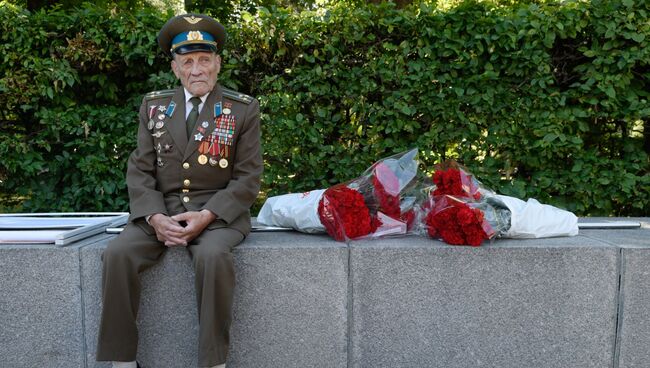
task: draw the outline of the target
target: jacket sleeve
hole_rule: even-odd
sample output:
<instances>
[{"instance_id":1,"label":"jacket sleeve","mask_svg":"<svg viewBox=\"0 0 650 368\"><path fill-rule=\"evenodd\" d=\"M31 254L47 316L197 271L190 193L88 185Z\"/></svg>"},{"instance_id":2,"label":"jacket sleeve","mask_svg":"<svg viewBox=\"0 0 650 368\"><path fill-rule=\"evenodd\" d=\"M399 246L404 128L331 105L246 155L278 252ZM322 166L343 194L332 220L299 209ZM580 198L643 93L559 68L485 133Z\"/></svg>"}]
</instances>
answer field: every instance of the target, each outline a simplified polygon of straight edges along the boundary
<instances>
[{"instance_id":1,"label":"jacket sleeve","mask_svg":"<svg viewBox=\"0 0 650 368\"><path fill-rule=\"evenodd\" d=\"M130 201L131 221L157 213L167 214L167 210L164 202L163 195L157 188L156 181L156 153L153 144L153 138L150 131L147 128L147 104L144 98L139 113L139 123L137 137L137 146L130 156L128 161L126 179Z\"/></svg>"},{"instance_id":2,"label":"jacket sleeve","mask_svg":"<svg viewBox=\"0 0 650 368\"><path fill-rule=\"evenodd\" d=\"M227 223L231 223L244 213L248 211L256 199L260 189L260 184L263 167L260 139L260 117L259 102L255 99L248 105L237 143L233 165L232 177L225 188L216 192L205 204L201 209L208 209Z\"/></svg>"}]
</instances>

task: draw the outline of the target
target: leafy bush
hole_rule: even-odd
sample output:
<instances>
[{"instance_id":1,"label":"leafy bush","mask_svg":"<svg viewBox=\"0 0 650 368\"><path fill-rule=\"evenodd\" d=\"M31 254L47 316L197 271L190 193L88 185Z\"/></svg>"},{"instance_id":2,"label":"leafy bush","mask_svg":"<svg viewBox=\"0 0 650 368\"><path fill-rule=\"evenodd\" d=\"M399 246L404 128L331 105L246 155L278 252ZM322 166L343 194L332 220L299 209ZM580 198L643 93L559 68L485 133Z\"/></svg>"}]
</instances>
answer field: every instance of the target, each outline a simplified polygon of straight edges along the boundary
<instances>
[{"instance_id":1,"label":"leafy bush","mask_svg":"<svg viewBox=\"0 0 650 368\"><path fill-rule=\"evenodd\" d=\"M466 2L446 12L422 6L398 10L388 4L351 9L346 6L332 7L329 12L294 15L280 12L264 13L244 25L248 42L245 64L254 66L254 94L261 96L265 115L266 182L272 184L268 195L328 186L353 177L374 160L415 146L421 147L427 168L445 158L459 159L496 191L520 197L532 197L584 214L646 215L650 197L650 178L647 151L643 150L642 121L650 131L648 98L650 69L648 2L590 2L498 7L484 3Z\"/></svg>"},{"instance_id":2,"label":"leafy bush","mask_svg":"<svg viewBox=\"0 0 650 368\"><path fill-rule=\"evenodd\" d=\"M390 4L332 3L327 9L297 13L279 9L261 9L253 16L244 13L241 22L228 26L231 39L223 55L222 84L259 97L262 106L263 142L265 154L264 195L272 195L324 187L355 177L374 160L418 145L427 168L445 158L457 158L479 176L487 185L504 194L535 198L587 215L647 215L650 204L650 107L648 103L650 50L649 4L638 0L602 1L516 5L466 1L446 11L422 3L399 9ZM155 46L155 34L170 15L146 11L122 15L87 4L81 9L29 13L17 8L1 6L0 119L0 194L4 211L126 210L128 201L124 181L125 162L135 142L136 112L143 92L175 85L168 63Z\"/></svg>"}]
</instances>

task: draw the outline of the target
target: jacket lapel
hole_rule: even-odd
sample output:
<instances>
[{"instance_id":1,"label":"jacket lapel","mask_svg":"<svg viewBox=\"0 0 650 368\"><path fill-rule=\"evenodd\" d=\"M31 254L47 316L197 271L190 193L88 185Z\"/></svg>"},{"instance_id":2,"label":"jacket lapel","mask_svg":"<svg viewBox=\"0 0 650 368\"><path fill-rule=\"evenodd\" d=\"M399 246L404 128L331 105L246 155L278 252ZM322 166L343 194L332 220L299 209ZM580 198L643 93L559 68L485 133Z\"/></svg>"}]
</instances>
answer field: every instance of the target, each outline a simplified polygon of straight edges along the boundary
<instances>
[{"instance_id":1,"label":"jacket lapel","mask_svg":"<svg viewBox=\"0 0 650 368\"><path fill-rule=\"evenodd\" d=\"M210 94L209 94L199 115L197 120L197 124L190 137L184 154L183 160L186 160L198 149L201 142L196 140L195 135L199 133L198 127L201 127L202 122L208 121L208 127L203 129L202 135L203 139L207 139L214 128L215 122L214 107L215 103L222 101L222 92L221 87L217 84Z\"/></svg>"},{"instance_id":2,"label":"jacket lapel","mask_svg":"<svg viewBox=\"0 0 650 368\"><path fill-rule=\"evenodd\" d=\"M170 133L180 152L185 152L188 142L187 134L185 124L186 106L183 87L179 87L172 98L172 100L176 105L171 117L167 117L167 126Z\"/></svg>"}]
</instances>

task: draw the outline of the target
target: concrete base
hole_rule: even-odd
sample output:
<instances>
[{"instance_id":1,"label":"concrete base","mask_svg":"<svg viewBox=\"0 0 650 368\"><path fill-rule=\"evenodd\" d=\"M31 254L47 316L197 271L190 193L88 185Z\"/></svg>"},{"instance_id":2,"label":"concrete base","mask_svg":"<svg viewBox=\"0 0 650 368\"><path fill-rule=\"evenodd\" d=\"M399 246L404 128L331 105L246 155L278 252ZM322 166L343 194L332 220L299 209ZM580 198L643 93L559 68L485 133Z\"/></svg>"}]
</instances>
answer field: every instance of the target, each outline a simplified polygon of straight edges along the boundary
<instances>
[{"instance_id":1,"label":"concrete base","mask_svg":"<svg viewBox=\"0 0 650 368\"><path fill-rule=\"evenodd\" d=\"M650 246L642 249L623 249L622 267L623 273L622 278L620 320L619 319L618 368L650 367L650 329L649 307L650 303Z\"/></svg>"},{"instance_id":2,"label":"concrete base","mask_svg":"<svg viewBox=\"0 0 650 368\"><path fill-rule=\"evenodd\" d=\"M618 287L618 249L583 237L536 240L500 240L481 248L453 247L428 239L415 238L356 243L352 245L351 259L353 298L351 367L501 367L553 367L609 367L612 363L615 337Z\"/></svg>"},{"instance_id":3,"label":"concrete base","mask_svg":"<svg viewBox=\"0 0 650 368\"><path fill-rule=\"evenodd\" d=\"M647 306L650 302L650 224L645 218L642 230L583 230L578 237L529 240L499 240L479 248L449 246L427 238L407 237L344 244L335 242L325 236L312 236L290 232L253 234L234 251L237 280L233 313L232 340L228 368L357 367L610 367L615 368L650 367L650 325ZM111 367L108 363L94 362L101 303L101 255L112 236L101 235L71 247L0 245L0 368L67 367ZM170 249L159 264L142 273L143 292L139 316L140 338L138 358L145 368L195 367L197 362L197 321L192 264L185 249Z\"/></svg>"},{"instance_id":4,"label":"concrete base","mask_svg":"<svg viewBox=\"0 0 650 368\"><path fill-rule=\"evenodd\" d=\"M233 313L231 353L227 367L347 367L346 341L347 321L347 250L344 244L334 242L325 237L292 234L288 243L286 234L253 234L234 250L237 284ZM139 339L138 360L145 367L168 368L196 367L198 326L194 286L194 274L188 252L180 247L168 250L162 261L142 274L142 295L139 316ZM82 273L85 305L87 358L89 367L110 367L108 363L94 361L101 308L101 254L109 241L105 241L81 249Z\"/></svg>"},{"instance_id":5,"label":"concrete base","mask_svg":"<svg viewBox=\"0 0 650 368\"><path fill-rule=\"evenodd\" d=\"M235 252L237 282L232 333L233 343L228 368L272 367L287 368L322 367L347 368L347 322L348 252L345 244L335 242L324 236L311 236L293 233L252 234Z\"/></svg>"},{"instance_id":6,"label":"concrete base","mask_svg":"<svg viewBox=\"0 0 650 368\"><path fill-rule=\"evenodd\" d=\"M618 327L618 337L615 363L615 368L633 368L650 367L650 320L649 316L650 294L650 223L641 219L642 229L633 231L627 230L608 231L598 230L583 231L584 235L594 239L599 239L612 245L621 248L621 279Z\"/></svg>"},{"instance_id":7,"label":"concrete base","mask_svg":"<svg viewBox=\"0 0 650 368\"><path fill-rule=\"evenodd\" d=\"M53 245L0 245L0 367L23 368L41 367L58 368L85 367L81 282L79 268L80 250L86 243L64 248L60 248Z\"/></svg>"},{"instance_id":8,"label":"concrete base","mask_svg":"<svg viewBox=\"0 0 650 368\"><path fill-rule=\"evenodd\" d=\"M139 330L139 338L138 361L145 367L168 368L197 366L197 349L198 323L194 285L194 275L188 252L184 249L173 248L166 252L159 264L142 273L142 293L138 318ZM110 367L109 363L96 361L96 349L98 329L101 312L101 276L102 272L101 255L109 240L108 239L81 249L81 264L83 287L86 347L88 367Z\"/></svg>"}]
</instances>

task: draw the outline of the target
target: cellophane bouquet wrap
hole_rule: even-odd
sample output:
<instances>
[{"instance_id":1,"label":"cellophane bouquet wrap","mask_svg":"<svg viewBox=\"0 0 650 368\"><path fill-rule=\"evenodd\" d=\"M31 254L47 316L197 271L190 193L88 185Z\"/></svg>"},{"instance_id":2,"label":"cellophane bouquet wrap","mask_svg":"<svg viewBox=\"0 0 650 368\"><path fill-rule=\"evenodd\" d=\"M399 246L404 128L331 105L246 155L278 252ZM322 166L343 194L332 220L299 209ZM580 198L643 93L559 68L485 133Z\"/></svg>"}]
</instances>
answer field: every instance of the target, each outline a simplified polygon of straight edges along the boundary
<instances>
[{"instance_id":1,"label":"cellophane bouquet wrap","mask_svg":"<svg viewBox=\"0 0 650 368\"><path fill-rule=\"evenodd\" d=\"M418 172L418 150L414 149L378 161L357 178L330 188L301 193L289 194L268 198L258 216L258 222L263 225L286 227L305 232L326 232L338 241L374 238L389 235L401 235L409 232L441 239L449 244L478 246L495 237L522 238L536 238L556 236L572 236L578 234L577 217L570 212L551 206L542 204L534 199L523 200L498 194L483 185L465 168L453 161L447 161L435 166L431 177L423 177Z\"/></svg>"},{"instance_id":2,"label":"cellophane bouquet wrap","mask_svg":"<svg viewBox=\"0 0 650 368\"><path fill-rule=\"evenodd\" d=\"M447 161L434 167L434 172L432 176L432 185L423 187L425 196L419 207L420 232L424 231L431 237L440 239L449 244L479 246L486 240L492 239L500 234L509 227L509 212L492 199L497 195L484 186L470 173L463 167L454 161Z\"/></svg>"},{"instance_id":3,"label":"cellophane bouquet wrap","mask_svg":"<svg viewBox=\"0 0 650 368\"><path fill-rule=\"evenodd\" d=\"M328 234L338 241L348 241L352 239L361 239L392 235L406 234L409 229L413 226L415 217L414 209L415 197L407 195L412 187L417 184L418 160L418 152L416 148L381 160L376 162L359 177L348 182L336 185L325 190L319 203L318 214L321 222Z\"/></svg>"},{"instance_id":4,"label":"cellophane bouquet wrap","mask_svg":"<svg viewBox=\"0 0 650 368\"><path fill-rule=\"evenodd\" d=\"M573 213L548 205L544 205L533 199L525 201L512 197L499 195L483 185L465 168L453 161L447 161L434 167L431 186L422 189L426 194L418 209L420 229L424 228L429 236L440 239L449 244L479 246L485 241L497 237L520 238L537 238L559 236L573 236L578 234L577 218Z\"/></svg>"}]
</instances>

